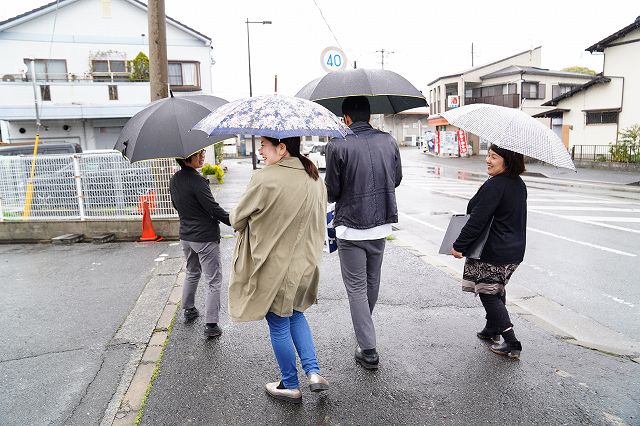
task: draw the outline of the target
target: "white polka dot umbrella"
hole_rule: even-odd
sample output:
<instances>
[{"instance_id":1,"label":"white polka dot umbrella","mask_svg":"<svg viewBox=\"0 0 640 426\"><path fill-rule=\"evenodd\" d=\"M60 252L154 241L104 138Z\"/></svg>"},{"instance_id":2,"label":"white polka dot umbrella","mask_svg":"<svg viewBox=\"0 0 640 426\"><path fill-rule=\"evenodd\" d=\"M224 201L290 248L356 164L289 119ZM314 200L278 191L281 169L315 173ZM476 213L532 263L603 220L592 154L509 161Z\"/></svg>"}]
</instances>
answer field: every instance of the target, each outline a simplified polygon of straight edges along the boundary
<instances>
[{"instance_id":1,"label":"white polka dot umbrella","mask_svg":"<svg viewBox=\"0 0 640 426\"><path fill-rule=\"evenodd\" d=\"M225 104L193 126L192 130L201 130L212 136L227 134L247 134L272 137L279 139L298 136L325 136L343 138L352 132L337 116L321 105L304 99L285 96L267 95L241 99Z\"/></svg>"},{"instance_id":2,"label":"white polka dot umbrella","mask_svg":"<svg viewBox=\"0 0 640 426\"><path fill-rule=\"evenodd\" d=\"M510 150L555 166L576 170L569 153L560 139L554 132L539 121L517 109L485 104L471 104L447 111L441 114L450 124L480 137L502 148Z\"/></svg>"}]
</instances>

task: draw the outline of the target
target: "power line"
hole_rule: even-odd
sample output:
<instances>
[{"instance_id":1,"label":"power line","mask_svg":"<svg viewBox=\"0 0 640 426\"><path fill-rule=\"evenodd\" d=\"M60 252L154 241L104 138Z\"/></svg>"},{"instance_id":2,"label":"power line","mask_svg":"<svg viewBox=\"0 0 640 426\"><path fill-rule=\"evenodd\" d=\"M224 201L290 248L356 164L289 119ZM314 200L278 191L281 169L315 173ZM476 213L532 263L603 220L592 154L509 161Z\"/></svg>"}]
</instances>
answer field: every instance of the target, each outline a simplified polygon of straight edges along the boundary
<instances>
[{"instance_id":1,"label":"power line","mask_svg":"<svg viewBox=\"0 0 640 426\"><path fill-rule=\"evenodd\" d=\"M384 68L384 62L385 54L392 54L396 52L392 51L388 51L383 48L383 49L376 51L376 52L381 54L381 66L383 70Z\"/></svg>"},{"instance_id":2,"label":"power line","mask_svg":"<svg viewBox=\"0 0 640 426\"><path fill-rule=\"evenodd\" d=\"M338 47L342 48L342 47L336 36L331 28L324 15L321 9L316 0L313 0L313 1L319 12L328 29L332 35Z\"/></svg>"}]
</instances>

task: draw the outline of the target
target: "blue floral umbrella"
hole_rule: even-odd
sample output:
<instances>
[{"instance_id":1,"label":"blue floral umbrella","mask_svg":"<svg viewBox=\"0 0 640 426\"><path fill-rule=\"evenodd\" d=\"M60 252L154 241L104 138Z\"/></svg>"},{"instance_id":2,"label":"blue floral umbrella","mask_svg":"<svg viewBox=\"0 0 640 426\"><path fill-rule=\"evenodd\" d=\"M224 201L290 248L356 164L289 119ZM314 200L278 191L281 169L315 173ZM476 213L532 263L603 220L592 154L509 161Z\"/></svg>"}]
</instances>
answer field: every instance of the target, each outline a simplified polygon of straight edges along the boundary
<instances>
[{"instance_id":1,"label":"blue floral umbrella","mask_svg":"<svg viewBox=\"0 0 640 426\"><path fill-rule=\"evenodd\" d=\"M277 95L267 95L241 99L225 104L196 124L192 129L203 131L211 136L234 134L247 134L272 137L279 139L298 136L323 136L343 138L352 132L337 116L321 105L304 99Z\"/></svg>"}]
</instances>

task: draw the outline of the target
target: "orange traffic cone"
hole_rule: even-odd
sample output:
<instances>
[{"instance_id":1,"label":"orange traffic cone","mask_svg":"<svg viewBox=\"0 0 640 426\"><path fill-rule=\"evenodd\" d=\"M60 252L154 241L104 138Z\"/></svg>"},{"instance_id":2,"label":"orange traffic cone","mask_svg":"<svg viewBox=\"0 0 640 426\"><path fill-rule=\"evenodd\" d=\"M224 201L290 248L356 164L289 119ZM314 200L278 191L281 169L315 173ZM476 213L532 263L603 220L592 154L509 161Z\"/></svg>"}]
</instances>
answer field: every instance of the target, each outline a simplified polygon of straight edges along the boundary
<instances>
[{"instance_id":1,"label":"orange traffic cone","mask_svg":"<svg viewBox=\"0 0 640 426\"><path fill-rule=\"evenodd\" d=\"M160 241L164 238L156 235L155 231L154 231L150 215L149 204L148 200L144 199L142 202L143 213L142 226L142 235L139 241Z\"/></svg>"}]
</instances>

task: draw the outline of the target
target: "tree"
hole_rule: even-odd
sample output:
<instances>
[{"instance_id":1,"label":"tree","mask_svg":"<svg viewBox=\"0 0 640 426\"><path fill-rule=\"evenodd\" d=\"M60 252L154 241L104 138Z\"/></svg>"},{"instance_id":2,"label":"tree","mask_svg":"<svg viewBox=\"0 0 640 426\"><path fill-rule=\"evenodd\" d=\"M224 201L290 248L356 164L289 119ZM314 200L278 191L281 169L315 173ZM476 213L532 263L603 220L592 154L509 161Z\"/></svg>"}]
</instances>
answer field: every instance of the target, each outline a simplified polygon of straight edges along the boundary
<instances>
[{"instance_id":1,"label":"tree","mask_svg":"<svg viewBox=\"0 0 640 426\"><path fill-rule=\"evenodd\" d=\"M130 81L149 81L149 58L143 52L139 52L139 53L131 62L131 68Z\"/></svg>"},{"instance_id":2,"label":"tree","mask_svg":"<svg viewBox=\"0 0 640 426\"><path fill-rule=\"evenodd\" d=\"M609 150L612 156L612 160L616 162L640 162L640 124L635 124L619 132L618 142L610 146Z\"/></svg>"},{"instance_id":3,"label":"tree","mask_svg":"<svg viewBox=\"0 0 640 426\"><path fill-rule=\"evenodd\" d=\"M580 73L594 76L597 74L596 71L590 69L586 67L574 66L570 67L568 67L561 70L567 72Z\"/></svg>"}]
</instances>

